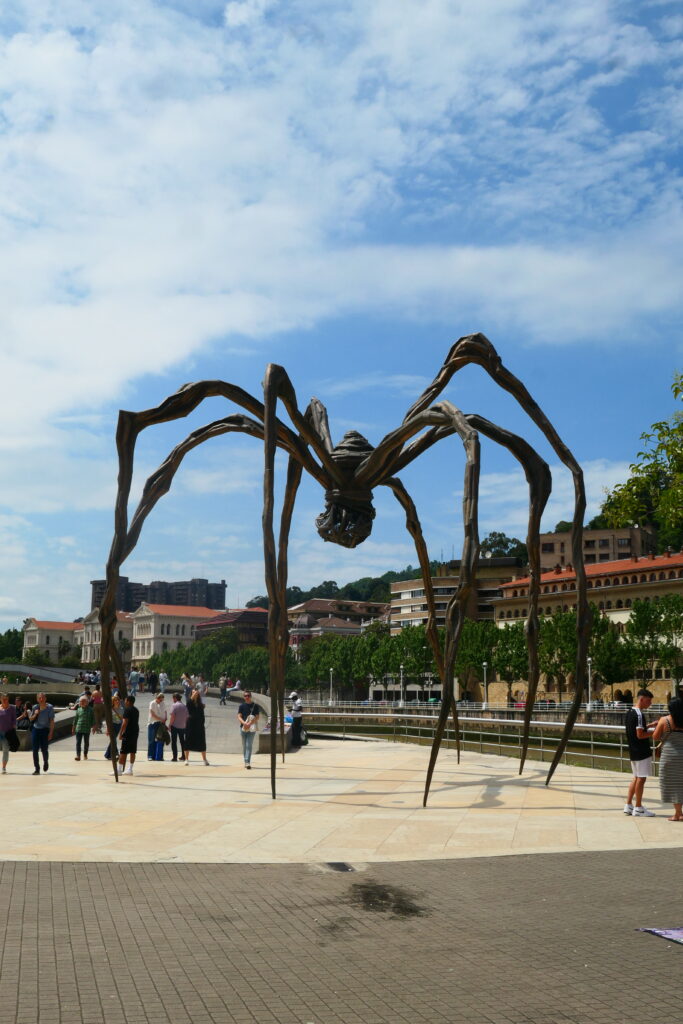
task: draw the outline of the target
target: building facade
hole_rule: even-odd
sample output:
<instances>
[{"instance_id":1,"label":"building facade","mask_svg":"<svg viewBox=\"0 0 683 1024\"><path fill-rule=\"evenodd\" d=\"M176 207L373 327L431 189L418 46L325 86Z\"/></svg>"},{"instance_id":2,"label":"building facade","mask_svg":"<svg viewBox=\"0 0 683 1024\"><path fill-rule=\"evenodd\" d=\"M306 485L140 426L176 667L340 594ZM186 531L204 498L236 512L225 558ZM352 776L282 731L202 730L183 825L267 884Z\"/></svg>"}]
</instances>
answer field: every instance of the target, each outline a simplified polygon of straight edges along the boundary
<instances>
[{"instance_id":1,"label":"building facade","mask_svg":"<svg viewBox=\"0 0 683 1024\"><path fill-rule=\"evenodd\" d=\"M679 552L617 560L607 563L586 565L588 598L607 618L623 627L628 619L634 600L657 601L665 594L672 593L683 594L683 552ZM539 614L549 616L558 611L568 611L576 608L576 575L572 565L567 565L542 574L540 582ZM496 624L500 626L524 619L528 613L529 601L529 576L523 576L501 586L500 597L494 599Z\"/></svg>"},{"instance_id":2,"label":"building facade","mask_svg":"<svg viewBox=\"0 0 683 1024\"><path fill-rule=\"evenodd\" d=\"M466 609L467 616L473 619L494 620L494 600L499 596L501 586L510 581L522 571L523 563L521 559L507 556L480 559L477 566L477 579ZM391 584L390 622L392 635L398 634L405 625L427 625L427 604L423 580L419 579L397 581ZM436 574L431 580L434 593L437 626L444 626L447 603L459 585L460 560L456 560L439 566Z\"/></svg>"},{"instance_id":3,"label":"building facade","mask_svg":"<svg viewBox=\"0 0 683 1024\"><path fill-rule=\"evenodd\" d=\"M236 630L238 647L257 646L266 646L268 638L268 610L258 607L242 609L230 609L213 617L207 621L201 621L196 624L195 639L202 639L226 627L231 627Z\"/></svg>"},{"instance_id":4,"label":"building facade","mask_svg":"<svg viewBox=\"0 0 683 1024\"><path fill-rule=\"evenodd\" d=\"M147 585L129 581L128 577L121 576L118 583L116 607L123 611L133 612L144 602L156 604L204 607L213 610L224 610L226 601L226 580L211 584L207 579L199 578L177 582L153 581ZM106 589L106 580L92 580L91 585L91 609L98 608L102 603Z\"/></svg>"},{"instance_id":5,"label":"building facade","mask_svg":"<svg viewBox=\"0 0 683 1024\"><path fill-rule=\"evenodd\" d=\"M82 651L81 659L84 664L95 664L100 660L101 628L99 620L99 609L96 608L86 615L74 635L76 643L81 645ZM131 613L118 611L114 639L125 666L129 663L131 658L133 634L133 622Z\"/></svg>"},{"instance_id":6,"label":"building facade","mask_svg":"<svg viewBox=\"0 0 683 1024\"><path fill-rule=\"evenodd\" d=\"M67 622L43 620L28 617L23 624L23 642L22 659L30 652L36 652L56 663L66 650L66 643L71 649L78 641L76 635L82 626L82 622Z\"/></svg>"},{"instance_id":7,"label":"building facade","mask_svg":"<svg viewBox=\"0 0 683 1024\"><path fill-rule=\"evenodd\" d=\"M585 564L608 562L636 556L655 555L657 550L657 536L655 531L648 527L630 527L621 529L606 529L584 530L582 539L584 560ZM541 560L541 570L553 569L558 565L562 567L572 563L571 535L568 531L540 534Z\"/></svg>"},{"instance_id":8,"label":"building facade","mask_svg":"<svg viewBox=\"0 0 683 1024\"><path fill-rule=\"evenodd\" d=\"M196 640L196 629L198 624L224 613L205 607L154 604L143 602L131 616L133 624L131 661L134 667L142 666L152 655L187 647Z\"/></svg>"}]
</instances>

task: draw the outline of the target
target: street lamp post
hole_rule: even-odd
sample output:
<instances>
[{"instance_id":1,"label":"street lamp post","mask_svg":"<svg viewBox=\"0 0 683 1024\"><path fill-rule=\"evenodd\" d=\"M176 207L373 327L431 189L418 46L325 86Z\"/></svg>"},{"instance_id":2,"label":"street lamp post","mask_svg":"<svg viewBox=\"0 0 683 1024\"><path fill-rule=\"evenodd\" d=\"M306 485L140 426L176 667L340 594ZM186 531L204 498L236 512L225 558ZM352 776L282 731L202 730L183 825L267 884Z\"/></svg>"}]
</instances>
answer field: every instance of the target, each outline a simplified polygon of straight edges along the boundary
<instances>
[{"instance_id":1,"label":"street lamp post","mask_svg":"<svg viewBox=\"0 0 683 1024\"><path fill-rule=\"evenodd\" d=\"M333 667L329 671L330 679L329 702L330 707L333 703Z\"/></svg>"},{"instance_id":2,"label":"street lamp post","mask_svg":"<svg viewBox=\"0 0 683 1024\"><path fill-rule=\"evenodd\" d=\"M484 676L484 697L483 710L487 709L488 698L487 683L487 672L488 664L485 660L482 664Z\"/></svg>"},{"instance_id":3,"label":"street lamp post","mask_svg":"<svg viewBox=\"0 0 683 1024\"><path fill-rule=\"evenodd\" d=\"M404 667L402 663L400 666L400 705L401 709L404 705Z\"/></svg>"},{"instance_id":4,"label":"street lamp post","mask_svg":"<svg viewBox=\"0 0 683 1024\"><path fill-rule=\"evenodd\" d=\"M587 658L588 678L588 691L587 712L591 711L591 706L592 700L591 696L592 678L592 659L590 656Z\"/></svg>"}]
</instances>

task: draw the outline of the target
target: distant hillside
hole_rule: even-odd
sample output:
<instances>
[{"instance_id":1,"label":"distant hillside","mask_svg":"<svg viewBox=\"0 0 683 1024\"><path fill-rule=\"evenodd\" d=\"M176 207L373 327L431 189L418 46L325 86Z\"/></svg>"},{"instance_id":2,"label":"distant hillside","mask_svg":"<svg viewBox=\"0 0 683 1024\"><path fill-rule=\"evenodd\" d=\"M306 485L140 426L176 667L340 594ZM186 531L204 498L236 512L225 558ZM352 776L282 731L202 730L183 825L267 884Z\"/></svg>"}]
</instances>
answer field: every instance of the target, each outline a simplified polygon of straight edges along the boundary
<instances>
[{"instance_id":1,"label":"distant hillside","mask_svg":"<svg viewBox=\"0 0 683 1024\"><path fill-rule=\"evenodd\" d=\"M361 601L383 602L388 603L390 599L390 583L399 580L420 578L421 570L410 565L399 571L389 571L379 577L364 577L339 587L336 581L326 581L308 590L303 590L295 585L286 589L286 602L288 607L301 603L312 598L336 598ZM258 595L247 602L247 607L268 607L269 601L267 595ZM434 561L430 563L431 573L435 573L439 562Z\"/></svg>"}]
</instances>

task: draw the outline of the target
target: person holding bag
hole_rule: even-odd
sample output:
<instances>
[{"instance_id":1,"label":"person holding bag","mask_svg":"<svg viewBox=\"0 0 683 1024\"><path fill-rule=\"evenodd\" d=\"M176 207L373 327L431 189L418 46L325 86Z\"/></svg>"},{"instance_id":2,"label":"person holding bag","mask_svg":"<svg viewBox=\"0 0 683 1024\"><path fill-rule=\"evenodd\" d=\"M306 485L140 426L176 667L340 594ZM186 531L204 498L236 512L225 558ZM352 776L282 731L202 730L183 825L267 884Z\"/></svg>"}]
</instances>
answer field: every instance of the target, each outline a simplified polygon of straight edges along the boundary
<instances>
[{"instance_id":1,"label":"person holding bag","mask_svg":"<svg viewBox=\"0 0 683 1024\"><path fill-rule=\"evenodd\" d=\"M257 729L260 710L258 706L251 698L252 696L250 691L244 691L244 700L240 705L238 709L238 721L240 725L240 731L242 742L245 769L251 769L251 757L254 739Z\"/></svg>"},{"instance_id":2,"label":"person holding bag","mask_svg":"<svg viewBox=\"0 0 683 1024\"><path fill-rule=\"evenodd\" d=\"M0 745L2 749L2 773L5 774L9 757L10 747L10 743L12 739L16 740L16 746L12 745L12 749L18 749L19 744L16 732L16 723L17 719L15 706L10 704L8 695L4 693L0 695Z\"/></svg>"}]
</instances>

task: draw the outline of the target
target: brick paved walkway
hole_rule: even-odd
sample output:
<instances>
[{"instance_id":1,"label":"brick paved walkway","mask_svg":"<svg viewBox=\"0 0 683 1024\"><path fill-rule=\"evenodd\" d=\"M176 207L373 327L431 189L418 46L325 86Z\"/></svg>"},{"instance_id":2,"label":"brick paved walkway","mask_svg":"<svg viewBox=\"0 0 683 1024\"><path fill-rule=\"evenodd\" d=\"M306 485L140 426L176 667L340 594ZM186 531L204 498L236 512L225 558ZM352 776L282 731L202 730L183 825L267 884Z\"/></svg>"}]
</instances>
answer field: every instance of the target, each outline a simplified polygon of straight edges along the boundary
<instances>
[{"instance_id":1,"label":"brick paved walkway","mask_svg":"<svg viewBox=\"0 0 683 1024\"><path fill-rule=\"evenodd\" d=\"M667 1024L681 1020L680 986L683 948L634 930L640 926L681 926L683 913L678 896L683 856L680 850L558 854L376 864L349 874L310 865L205 865L1 863L0 898L6 926L0 968L0 1021L5 1024L327 1024L394 1024L398 1022L466 1024Z\"/></svg>"}]
</instances>

